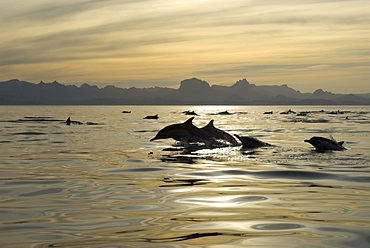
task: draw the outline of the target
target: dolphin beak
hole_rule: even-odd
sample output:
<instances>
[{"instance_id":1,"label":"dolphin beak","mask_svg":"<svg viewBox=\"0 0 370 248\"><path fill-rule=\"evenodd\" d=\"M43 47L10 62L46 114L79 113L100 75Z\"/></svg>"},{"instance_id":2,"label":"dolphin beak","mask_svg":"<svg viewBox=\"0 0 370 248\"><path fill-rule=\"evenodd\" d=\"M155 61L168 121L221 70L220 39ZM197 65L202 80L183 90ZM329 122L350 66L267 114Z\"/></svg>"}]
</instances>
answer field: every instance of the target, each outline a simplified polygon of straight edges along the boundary
<instances>
[{"instance_id":1,"label":"dolphin beak","mask_svg":"<svg viewBox=\"0 0 370 248\"><path fill-rule=\"evenodd\" d=\"M304 142L309 142L311 140L304 140Z\"/></svg>"}]
</instances>

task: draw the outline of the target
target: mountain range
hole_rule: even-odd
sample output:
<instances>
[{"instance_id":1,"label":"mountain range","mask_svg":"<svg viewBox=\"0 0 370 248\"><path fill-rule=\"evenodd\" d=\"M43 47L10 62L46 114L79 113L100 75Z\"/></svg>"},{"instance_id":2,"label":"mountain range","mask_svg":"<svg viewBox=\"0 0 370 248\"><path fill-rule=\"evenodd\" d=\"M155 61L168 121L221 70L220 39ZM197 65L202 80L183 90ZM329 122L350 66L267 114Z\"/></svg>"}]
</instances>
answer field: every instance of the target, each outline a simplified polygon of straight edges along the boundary
<instances>
[{"instance_id":1,"label":"mountain range","mask_svg":"<svg viewBox=\"0 0 370 248\"><path fill-rule=\"evenodd\" d=\"M84 83L80 86L70 85L64 85L57 82L47 83L41 82L37 84L16 79L0 82L0 105L370 105L370 93L364 94L336 94L319 89L311 93L302 93L285 85L279 85L257 86L250 83L245 79L240 80L230 86L211 85L205 81L195 78L182 80L178 89L162 87L142 88L130 87L132 88L121 88L114 86L106 86L102 88Z\"/></svg>"}]
</instances>

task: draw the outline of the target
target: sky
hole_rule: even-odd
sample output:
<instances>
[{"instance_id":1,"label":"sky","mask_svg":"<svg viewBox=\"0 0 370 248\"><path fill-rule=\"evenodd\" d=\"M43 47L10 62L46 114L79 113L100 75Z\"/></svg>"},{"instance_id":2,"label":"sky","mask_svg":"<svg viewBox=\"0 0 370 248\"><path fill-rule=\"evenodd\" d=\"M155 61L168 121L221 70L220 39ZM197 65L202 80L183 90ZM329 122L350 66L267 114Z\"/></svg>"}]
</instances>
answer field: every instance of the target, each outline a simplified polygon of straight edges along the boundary
<instances>
[{"instance_id":1,"label":"sky","mask_svg":"<svg viewBox=\"0 0 370 248\"><path fill-rule=\"evenodd\" d=\"M41 81L80 85L86 83L103 87L110 84L125 88L132 87L144 88L157 86L177 88L182 80L195 77L212 84L228 86L243 78L256 85L286 85L302 92L312 92L319 88L336 93L370 93L370 0L228 0L62 0L0 0L0 81L15 79L37 83Z\"/></svg>"}]
</instances>

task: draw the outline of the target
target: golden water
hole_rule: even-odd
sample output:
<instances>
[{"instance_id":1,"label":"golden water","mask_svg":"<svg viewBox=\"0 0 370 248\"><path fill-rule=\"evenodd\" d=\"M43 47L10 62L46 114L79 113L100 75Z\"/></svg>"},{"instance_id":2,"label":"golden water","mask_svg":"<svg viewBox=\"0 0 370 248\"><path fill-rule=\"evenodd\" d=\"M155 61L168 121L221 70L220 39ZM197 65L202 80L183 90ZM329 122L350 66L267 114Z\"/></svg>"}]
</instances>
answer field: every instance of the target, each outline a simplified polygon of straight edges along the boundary
<instances>
[{"instance_id":1,"label":"golden water","mask_svg":"<svg viewBox=\"0 0 370 248\"><path fill-rule=\"evenodd\" d=\"M0 106L0 247L230 247L370 247L370 114L367 107L355 106L339 106L343 114L329 114L330 111L337 111L339 107L321 106L296 106L291 108L296 111L326 111L312 113L305 117L278 114L290 108L285 106ZM183 114L184 110L193 110L200 115L195 117L194 124L200 127L215 119L215 126L232 134L251 135L276 146L245 151L238 147L199 150L189 153L178 151L162 151L174 144L173 140L148 141L164 126L185 121L190 117ZM331 135L338 140L344 140L347 151L319 153L302 140L315 136L329 137ZM72 120L81 121L84 125L66 125L62 122L69 116ZM159 114L159 120L145 120L143 116ZM216 115L226 109L233 115ZM273 115L263 115L267 111L274 111ZM121 113L128 109L132 113Z\"/></svg>"}]
</instances>

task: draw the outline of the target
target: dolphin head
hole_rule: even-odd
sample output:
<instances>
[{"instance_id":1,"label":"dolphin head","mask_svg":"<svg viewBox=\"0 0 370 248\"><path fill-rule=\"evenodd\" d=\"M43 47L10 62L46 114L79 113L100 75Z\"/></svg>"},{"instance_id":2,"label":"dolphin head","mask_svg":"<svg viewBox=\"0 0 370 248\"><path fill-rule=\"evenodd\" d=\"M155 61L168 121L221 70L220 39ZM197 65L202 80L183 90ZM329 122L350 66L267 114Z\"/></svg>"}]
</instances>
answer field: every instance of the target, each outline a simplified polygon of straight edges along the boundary
<instances>
[{"instance_id":1,"label":"dolphin head","mask_svg":"<svg viewBox=\"0 0 370 248\"><path fill-rule=\"evenodd\" d=\"M184 129L180 127L176 127L181 124L175 124L166 127L160 130L156 135L156 136L149 140L152 141L161 139L165 139L172 138L178 141L180 141L184 139L185 137L189 136L189 132Z\"/></svg>"}]
</instances>

